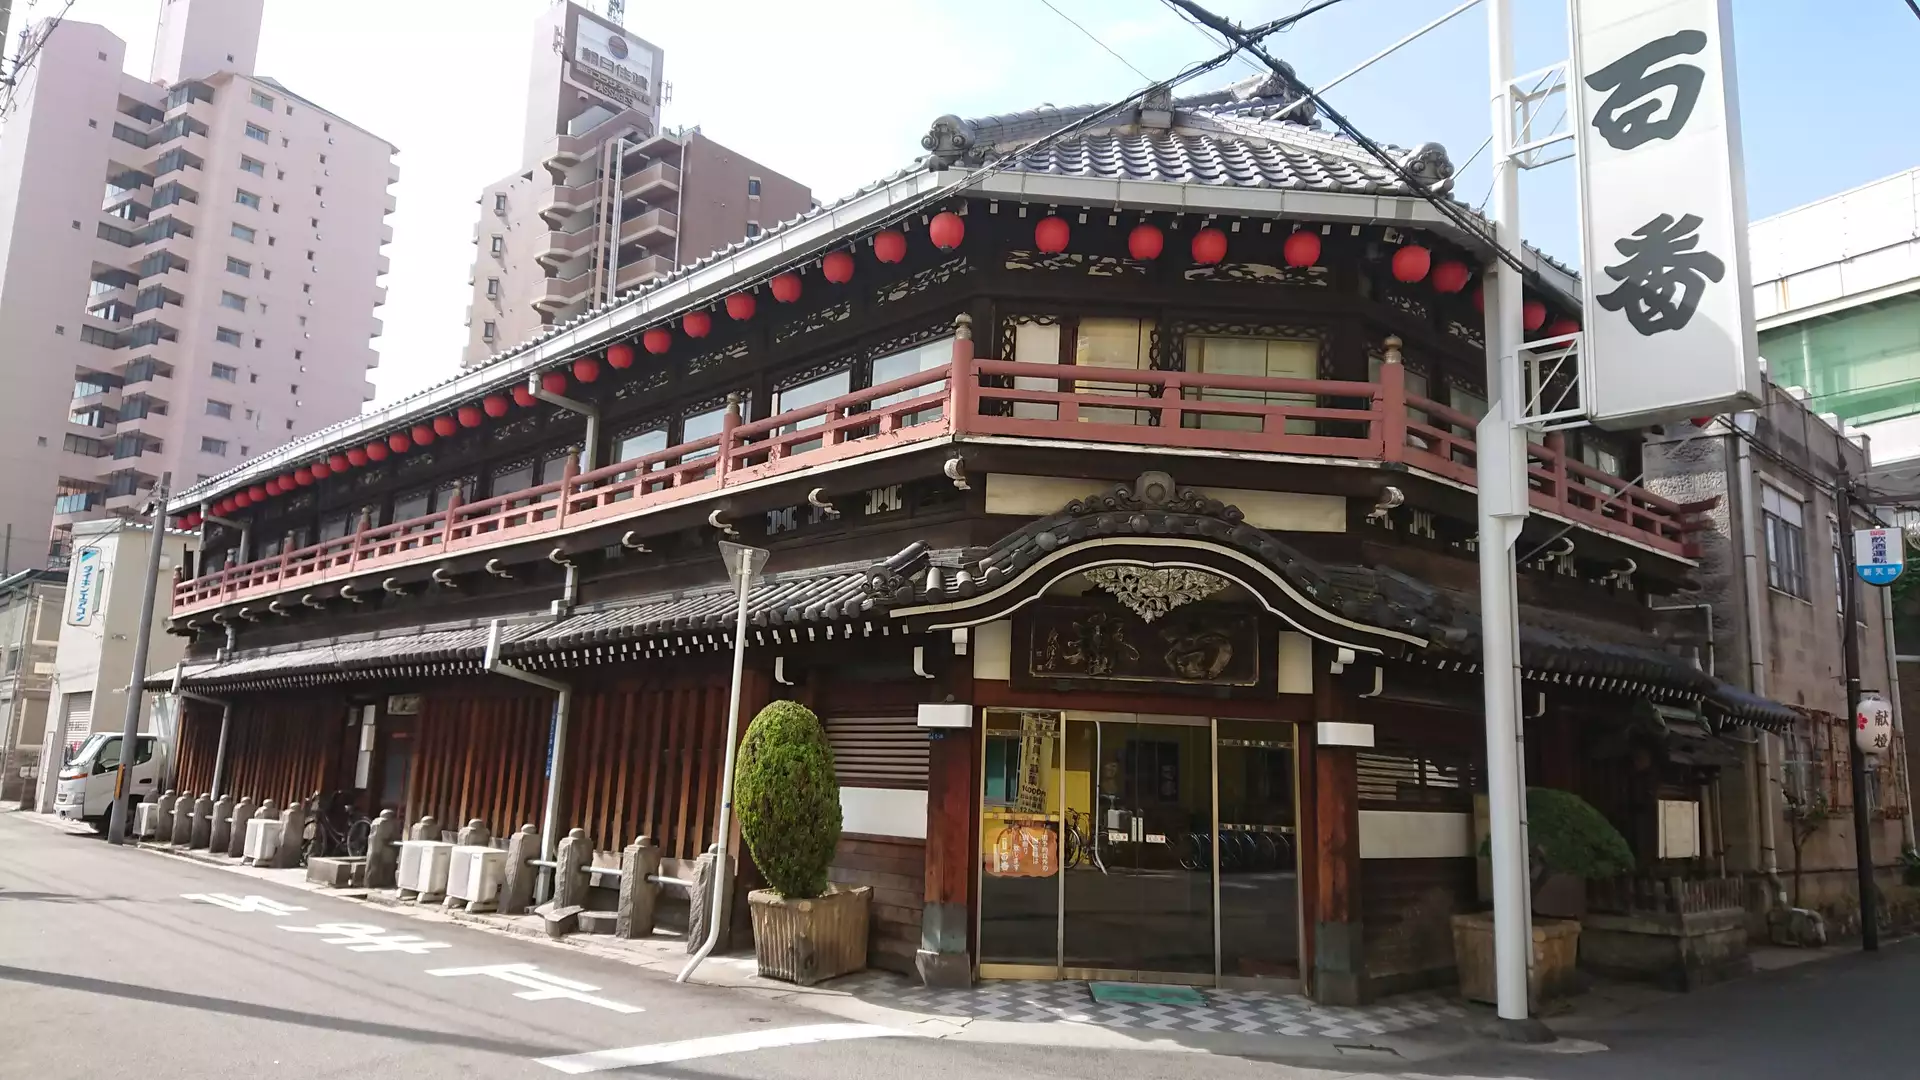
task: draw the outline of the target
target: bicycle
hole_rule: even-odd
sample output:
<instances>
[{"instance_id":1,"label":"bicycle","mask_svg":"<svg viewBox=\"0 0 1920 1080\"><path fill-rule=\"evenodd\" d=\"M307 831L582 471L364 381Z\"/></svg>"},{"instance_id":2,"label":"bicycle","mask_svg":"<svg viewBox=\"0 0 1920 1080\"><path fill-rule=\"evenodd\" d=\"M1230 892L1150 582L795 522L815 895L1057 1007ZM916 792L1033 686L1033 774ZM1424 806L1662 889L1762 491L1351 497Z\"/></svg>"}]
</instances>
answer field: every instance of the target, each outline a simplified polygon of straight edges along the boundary
<instances>
[{"instance_id":1,"label":"bicycle","mask_svg":"<svg viewBox=\"0 0 1920 1080\"><path fill-rule=\"evenodd\" d=\"M325 807L321 796L317 791L307 806L307 818L303 831L302 864L314 857L326 857L343 854L348 857L365 857L368 852L372 821L364 815L355 816L339 790L325 797Z\"/></svg>"},{"instance_id":2,"label":"bicycle","mask_svg":"<svg viewBox=\"0 0 1920 1080\"><path fill-rule=\"evenodd\" d=\"M1097 833L1092 831L1091 815L1068 808L1062 816L1063 868L1071 869L1085 859L1104 874L1107 870L1100 854Z\"/></svg>"}]
</instances>

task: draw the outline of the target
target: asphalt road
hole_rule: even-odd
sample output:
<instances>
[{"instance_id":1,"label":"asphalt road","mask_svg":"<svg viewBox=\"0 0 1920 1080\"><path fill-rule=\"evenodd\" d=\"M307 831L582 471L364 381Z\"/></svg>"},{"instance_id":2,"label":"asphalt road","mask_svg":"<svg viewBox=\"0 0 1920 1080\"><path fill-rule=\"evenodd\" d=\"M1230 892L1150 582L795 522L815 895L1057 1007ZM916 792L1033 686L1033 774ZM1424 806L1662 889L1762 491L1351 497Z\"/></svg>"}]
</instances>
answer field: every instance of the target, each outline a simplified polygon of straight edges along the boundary
<instances>
[{"instance_id":1,"label":"asphalt road","mask_svg":"<svg viewBox=\"0 0 1920 1080\"><path fill-rule=\"evenodd\" d=\"M1593 1024L1578 1033L1594 1053L1558 1053L1481 1043L1457 1054L1418 1061L1232 1058L1172 1048L1111 1049L937 1039L872 1027L743 991L674 984L656 972L570 950L389 912L58 831L11 813L0 815L0 1080L115 1078L495 1078L576 1074L753 1080L1297 1080L1374 1077L1528 1080L1660 1080L1705 1077L1877 1080L1920 1076L1920 942L1894 943L1877 956L1852 956L1762 975Z\"/></svg>"}]
</instances>

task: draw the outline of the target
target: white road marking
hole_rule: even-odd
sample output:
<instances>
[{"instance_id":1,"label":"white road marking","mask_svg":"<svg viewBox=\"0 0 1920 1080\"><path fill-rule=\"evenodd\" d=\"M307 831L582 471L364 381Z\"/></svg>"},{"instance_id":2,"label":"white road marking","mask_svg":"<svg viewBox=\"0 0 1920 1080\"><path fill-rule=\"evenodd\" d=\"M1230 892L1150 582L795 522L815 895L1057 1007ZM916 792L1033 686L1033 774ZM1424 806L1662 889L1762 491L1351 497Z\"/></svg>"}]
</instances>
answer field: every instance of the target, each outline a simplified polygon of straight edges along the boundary
<instances>
[{"instance_id":1,"label":"white road marking","mask_svg":"<svg viewBox=\"0 0 1920 1080\"><path fill-rule=\"evenodd\" d=\"M515 994L516 998L533 1001L562 999L578 1001L624 1014L644 1012L643 1008L591 995L600 987L540 971L537 965L525 963L502 964L429 970L427 974L440 977L487 976L528 988Z\"/></svg>"},{"instance_id":2,"label":"white road marking","mask_svg":"<svg viewBox=\"0 0 1920 1080\"><path fill-rule=\"evenodd\" d=\"M309 910L301 906L291 905L257 895L238 896L224 893L180 893L182 899L216 905L238 912L284 915Z\"/></svg>"},{"instance_id":3,"label":"white road marking","mask_svg":"<svg viewBox=\"0 0 1920 1080\"><path fill-rule=\"evenodd\" d=\"M322 939L323 943L348 946L352 952L401 952L413 955L423 955L431 950L450 948L448 943L428 941L411 934L390 934L385 928L372 924L337 922L307 927L279 926L284 930L297 933L332 935Z\"/></svg>"},{"instance_id":4,"label":"white road marking","mask_svg":"<svg viewBox=\"0 0 1920 1080\"><path fill-rule=\"evenodd\" d=\"M901 1031L876 1025L840 1023L747 1031L739 1033L538 1059L538 1063L566 1074L584 1074L617 1069L682 1061L720 1055L841 1040L906 1035Z\"/></svg>"}]
</instances>

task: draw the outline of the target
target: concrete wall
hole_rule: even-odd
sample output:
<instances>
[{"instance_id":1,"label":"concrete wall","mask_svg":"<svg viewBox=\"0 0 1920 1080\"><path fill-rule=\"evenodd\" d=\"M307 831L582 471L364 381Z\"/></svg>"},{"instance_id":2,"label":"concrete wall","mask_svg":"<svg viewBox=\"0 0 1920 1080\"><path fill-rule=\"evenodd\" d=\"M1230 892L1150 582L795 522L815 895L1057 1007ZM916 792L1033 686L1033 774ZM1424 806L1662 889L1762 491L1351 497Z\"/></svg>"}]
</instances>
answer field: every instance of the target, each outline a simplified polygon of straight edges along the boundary
<instances>
[{"instance_id":1,"label":"concrete wall","mask_svg":"<svg viewBox=\"0 0 1920 1080\"><path fill-rule=\"evenodd\" d=\"M750 221L764 229L800 214L811 206L811 189L696 132L688 137L682 181L681 226L678 261L683 266L748 235ZM761 180L761 194L757 197L748 195L750 177Z\"/></svg>"},{"instance_id":2,"label":"concrete wall","mask_svg":"<svg viewBox=\"0 0 1920 1080\"><path fill-rule=\"evenodd\" d=\"M266 0L162 0L151 71L152 82L169 85L185 79L201 78L223 71L252 71L255 62Z\"/></svg>"}]
</instances>

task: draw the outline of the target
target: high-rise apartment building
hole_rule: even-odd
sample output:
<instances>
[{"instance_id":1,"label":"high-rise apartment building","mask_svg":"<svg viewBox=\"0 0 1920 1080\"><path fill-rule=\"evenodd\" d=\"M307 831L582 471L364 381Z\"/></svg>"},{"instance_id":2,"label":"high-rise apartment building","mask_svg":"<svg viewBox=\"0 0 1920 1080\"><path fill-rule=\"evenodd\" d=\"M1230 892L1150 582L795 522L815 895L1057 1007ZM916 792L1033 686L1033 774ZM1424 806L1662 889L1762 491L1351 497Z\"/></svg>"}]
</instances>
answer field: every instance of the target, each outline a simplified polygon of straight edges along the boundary
<instances>
[{"instance_id":1,"label":"high-rise apartment building","mask_svg":"<svg viewBox=\"0 0 1920 1080\"><path fill-rule=\"evenodd\" d=\"M169 470L178 486L221 472L256 454L355 414L369 398L384 286L395 147L271 79L252 74L265 0L159 0L159 25L149 82L122 73L125 44L101 25L49 20L29 30L40 43L34 65L22 73L0 135L0 378L0 519L12 541L1 571L61 561L76 522L140 510L143 490Z\"/></svg>"},{"instance_id":2,"label":"high-rise apartment building","mask_svg":"<svg viewBox=\"0 0 1920 1080\"><path fill-rule=\"evenodd\" d=\"M536 25L521 170L487 186L480 197L465 366L474 366L550 325L811 208L810 189L703 136L697 128L675 131L660 128L663 51L577 4L561 0Z\"/></svg>"}]
</instances>

